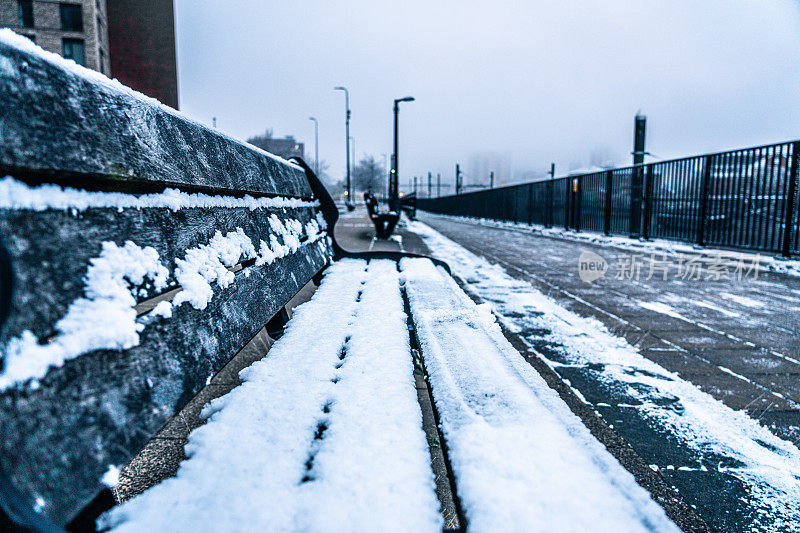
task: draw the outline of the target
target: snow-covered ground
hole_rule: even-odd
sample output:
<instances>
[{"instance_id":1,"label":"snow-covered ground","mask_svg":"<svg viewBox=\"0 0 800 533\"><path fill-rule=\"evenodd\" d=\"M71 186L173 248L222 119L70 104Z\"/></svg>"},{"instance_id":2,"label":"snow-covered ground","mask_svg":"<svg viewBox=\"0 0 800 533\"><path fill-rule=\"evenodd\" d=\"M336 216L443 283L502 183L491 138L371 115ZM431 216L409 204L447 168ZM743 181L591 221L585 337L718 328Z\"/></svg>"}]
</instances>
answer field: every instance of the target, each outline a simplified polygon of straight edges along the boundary
<instances>
[{"instance_id":1,"label":"snow-covered ground","mask_svg":"<svg viewBox=\"0 0 800 533\"><path fill-rule=\"evenodd\" d=\"M683 379L644 357L623 339L614 336L597 320L576 315L530 285L511 276L503 268L475 255L421 222L415 222L409 228L422 237L435 256L447 262L455 274L464 280L468 290L491 304L497 316L513 331L521 332L536 329L549 332L545 338L558 348L560 361L537 354L549 365L593 369L608 385L624 389L626 396L638 399L636 408L650 423L661 428L684 446L697 450L699 456L721 457L719 465L678 465L678 468L703 470L714 468L737 479L746 493L737 498L747 506L752 515L751 527L763 531L787 531L800 525L800 451L792 444L777 437L742 412L732 410ZM679 408L667 408L654 402L654 398L671 398ZM675 465L659 465L668 468Z\"/></svg>"}]
</instances>

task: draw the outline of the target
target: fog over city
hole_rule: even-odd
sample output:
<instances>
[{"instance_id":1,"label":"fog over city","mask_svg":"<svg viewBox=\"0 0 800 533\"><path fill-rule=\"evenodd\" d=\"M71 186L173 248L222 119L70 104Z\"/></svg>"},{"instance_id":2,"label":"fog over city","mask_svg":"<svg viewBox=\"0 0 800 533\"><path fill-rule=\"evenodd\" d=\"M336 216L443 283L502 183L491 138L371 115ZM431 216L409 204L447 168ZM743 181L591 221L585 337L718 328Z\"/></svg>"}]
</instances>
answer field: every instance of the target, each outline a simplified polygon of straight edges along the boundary
<instances>
[{"instance_id":1,"label":"fog over city","mask_svg":"<svg viewBox=\"0 0 800 533\"><path fill-rule=\"evenodd\" d=\"M345 171L344 95L332 88L342 84L351 90L352 131L359 160L366 153L381 160L392 151L392 99L412 94L417 101L402 105L400 116L401 187L414 175L441 172L444 180L452 180L455 162L466 166L466 183L487 181L485 176L470 176L470 161L482 158L507 160L511 180L543 176L554 160L558 174L596 164L627 164L630 160L634 116L639 109L648 116L647 149L660 159L797 138L800 121L800 3L788 0L767 0L599 2L567 0L559 2L455 1L358 2L236 0L216 3L179 0L176 4L179 79L182 111L209 125L215 116L220 130L243 139L271 128L276 136L292 135L306 144L306 158L313 159L314 127L308 116L319 118L320 158L330 164L329 174L338 180Z\"/></svg>"}]
</instances>

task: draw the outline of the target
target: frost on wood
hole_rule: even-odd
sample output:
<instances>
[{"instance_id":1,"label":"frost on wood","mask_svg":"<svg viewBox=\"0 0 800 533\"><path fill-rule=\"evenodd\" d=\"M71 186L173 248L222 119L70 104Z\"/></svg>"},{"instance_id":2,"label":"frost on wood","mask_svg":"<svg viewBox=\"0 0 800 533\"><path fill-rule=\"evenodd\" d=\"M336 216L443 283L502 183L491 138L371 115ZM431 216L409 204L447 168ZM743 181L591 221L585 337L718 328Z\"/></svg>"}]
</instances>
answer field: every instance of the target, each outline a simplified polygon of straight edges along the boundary
<instances>
[{"instance_id":1,"label":"frost on wood","mask_svg":"<svg viewBox=\"0 0 800 533\"><path fill-rule=\"evenodd\" d=\"M0 377L0 389L4 389L14 383L43 377L50 366L59 365L68 360L90 351L102 349L127 349L137 345L143 325L136 323L135 298L129 287L139 287L148 282L156 289L164 288L169 273L159 260L158 253L151 247L141 248L129 240L121 248L112 242L104 242L99 256L91 260L84 279L86 296L77 299L68 307L66 315L55 324L56 335L43 344L27 329L18 337L10 340L4 350L4 367Z\"/></svg>"},{"instance_id":2,"label":"frost on wood","mask_svg":"<svg viewBox=\"0 0 800 533\"><path fill-rule=\"evenodd\" d=\"M175 211L190 208L245 208L249 210L312 207L319 206L317 201L312 202L287 198L257 198L247 195L241 198L230 196L183 192L176 189L166 189L164 192L138 195L124 193L89 191L49 184L32 187L9 176L0 179L0 208L42 211L49 209L69 210L75 212L85 211L90 208L116 208L121 210L127 208L143 209L150 208L163 208Z\"/></svg>"},{"instance_id":3,"label":"frost on wood","mask_svg":"<svg viewBox=\"0 0 800 533\"><path fill-rule=\"evenodd\" d=\"M250 238L246 236L240 227L236 231L228 232L224 237L218 230L208 245L201 245L188 251L183 259L176 259L175 278L183 289L174 297L173 305L178 306L185 302L189 302L193 307L204 310L213 296L213 289L210 284L215 282L222 288L226 288L234 279L234 273L227 269L245 259L249 259L255 256L255 249Z\"/></svg>"},{"instance_id":4,"label":"frost on wood","mask_svg":"<svg viewBox=\"0 0 800 533\"><path fill-rule=\"evenodd\" d=\"M282 237L283 245L273 232L270 236L271 247L262 241L258 253L249 237L239 228L224 235L218 230L209 242L188 250L183 258L175 258L176 267L172 276L182 289L171 301L162 301L150 312L137 320L135 307L140 289L144 287L159 290L166 287L170 271L162 265L156 251L150 247L142 248L130 241L121 247L109 241L103 243L100 256L91 260L85 279L84 295L71 303L64 317L55 324L56 335L50 339L39 339L28 329L4 346L4 367L0 377L0 390L22 382L42 378L50 366L60 366L66 361L87 352L104 349L125 350L138 345L140 332L155 319L171 319L174 306L189 302L195 309L205 309L215 293L212 284L226 289L236 277L229 268L247 259L256 259L256 265L268 264L299 250L304 229L311 235L301 245L319 242L323 236L316 221L311 221L305 226L293 218L283 222L273 214L269 221Z\"/></svg>"}]
</instances>

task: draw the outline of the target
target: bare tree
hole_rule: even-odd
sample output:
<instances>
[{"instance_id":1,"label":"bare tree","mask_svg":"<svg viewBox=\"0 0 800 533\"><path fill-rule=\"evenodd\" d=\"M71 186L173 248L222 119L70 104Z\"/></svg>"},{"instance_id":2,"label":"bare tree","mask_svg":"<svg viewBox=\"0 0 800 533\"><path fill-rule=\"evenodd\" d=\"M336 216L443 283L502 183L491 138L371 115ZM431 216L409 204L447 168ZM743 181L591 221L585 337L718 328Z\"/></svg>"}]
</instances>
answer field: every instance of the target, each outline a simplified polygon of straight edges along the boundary
<instances>
[{"instance_id":1,"label":"bare tree","mask_svg":"<svg viewBox=\"0 0 800 533\"><path fill-rule=\"evenodd\" d=\"M372 155L368 155L360 160L354 169L354 182L356 190L378 194L383 194L385 190L386 180L386 171L382 164Z\"/></svg>"},{"instance_id":2,"label":"bare tree","mask_svg":"<svg viewBox=\"0 0 800 533\"><path fill-rule=\"evenodd\" d=\"M345 188L345 184L344 179L337 181L329 174L330 164L326 161L321 159L319 163L319 178L323 183L332 195L341 194ZM316 168L313 160L306 162L312 169Z\"/></svg>"}]
</instances>

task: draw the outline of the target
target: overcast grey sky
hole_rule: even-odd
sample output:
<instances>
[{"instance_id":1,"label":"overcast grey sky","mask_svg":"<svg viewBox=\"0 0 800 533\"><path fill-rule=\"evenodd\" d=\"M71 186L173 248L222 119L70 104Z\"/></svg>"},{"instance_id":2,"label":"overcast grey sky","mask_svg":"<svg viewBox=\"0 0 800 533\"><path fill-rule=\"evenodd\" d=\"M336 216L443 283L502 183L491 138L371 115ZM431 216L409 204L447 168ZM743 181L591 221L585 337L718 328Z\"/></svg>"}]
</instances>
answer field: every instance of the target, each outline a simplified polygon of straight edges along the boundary
<instances>
[{"instance_id":1,"label":"overcast grey sky","mask_svg":"<svg viewBox=\"0 0 800 533\"><path fill-rule=\"evenodd\" d=\"M320 120L320 158L329 161L333 176L344 175L344 95L331 89L338 84L351 89L352 124L358 155L391 153L392 137L392 99L410 94L418 99L401 107L401 176L404 182L412 175L439 171L451 177L455 162L465 163L475 151L509 152L515 171L545 169L554 159L558 173L589 163L591 152L601 152L619 161L628 161L632 143L633 116L640 108L648 117L647 149L662 158L800 138L800 11L797 0L678 0L513 2L501 0L354 1L177 0L176 9L181 110L207 124L216 115L220 129L242 139L271 127L278 136L290 134L307 143L306 156L313 158L313 115Z\"/></svg>"}]
</instances>

